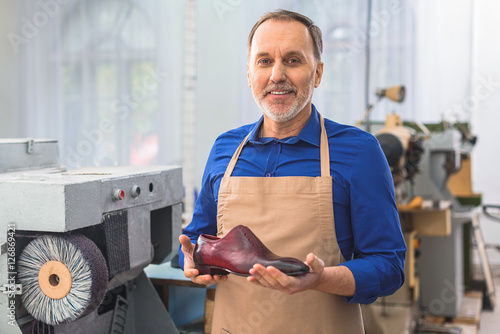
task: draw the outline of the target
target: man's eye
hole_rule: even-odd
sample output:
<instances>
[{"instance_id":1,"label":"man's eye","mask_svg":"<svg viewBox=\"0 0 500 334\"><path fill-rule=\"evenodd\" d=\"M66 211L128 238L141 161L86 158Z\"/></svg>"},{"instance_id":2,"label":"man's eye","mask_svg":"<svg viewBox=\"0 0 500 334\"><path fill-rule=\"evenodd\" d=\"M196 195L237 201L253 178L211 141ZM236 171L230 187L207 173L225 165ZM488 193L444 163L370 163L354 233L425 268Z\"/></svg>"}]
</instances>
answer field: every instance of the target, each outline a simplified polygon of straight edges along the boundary
<instances>
[{"instance_id":1,"label":"man's eye","mask_svg":"<svg viewBox=\"0 0 500 334\"><path fill-rule=\"evenodd\" d=\"M291 59L290 60L289 58L288 63L292 64L296 64L299 63L299 60L294 58Z\"/></svg>"},{"instance_id":2,"label":"man's eye","mask_svg":"<svg viewBox=\"0 0 500 334\"><path fill-rule=\"evenodd\" d=\"M265 65L270 63L270 60L266 59L262 59L258 61L258 64L262 64Z\"/></svg>"}]
</instances>

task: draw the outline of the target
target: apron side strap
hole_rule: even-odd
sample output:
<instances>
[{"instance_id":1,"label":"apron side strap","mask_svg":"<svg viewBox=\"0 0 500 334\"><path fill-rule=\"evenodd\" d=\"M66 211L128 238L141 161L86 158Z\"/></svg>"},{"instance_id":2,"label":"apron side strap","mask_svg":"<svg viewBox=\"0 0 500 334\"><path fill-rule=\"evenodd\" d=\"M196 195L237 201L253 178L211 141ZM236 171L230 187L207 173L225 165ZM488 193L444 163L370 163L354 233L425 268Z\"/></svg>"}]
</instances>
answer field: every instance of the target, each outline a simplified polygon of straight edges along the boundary
<instances>
[{"instance_id":1,"label":"apron side strap","mask_svg":"<svg viewBox=\"0 0 500 334\"><path fill-rule=\"evenodd\" d=\"M330 160L328 140L328 136L325 128L324 121L324 120L321 114L319 114L321 129L320 155L321 163L321 176L324 177L329 177L331 176L330 171Z\"/></svg>"}]
</instances>

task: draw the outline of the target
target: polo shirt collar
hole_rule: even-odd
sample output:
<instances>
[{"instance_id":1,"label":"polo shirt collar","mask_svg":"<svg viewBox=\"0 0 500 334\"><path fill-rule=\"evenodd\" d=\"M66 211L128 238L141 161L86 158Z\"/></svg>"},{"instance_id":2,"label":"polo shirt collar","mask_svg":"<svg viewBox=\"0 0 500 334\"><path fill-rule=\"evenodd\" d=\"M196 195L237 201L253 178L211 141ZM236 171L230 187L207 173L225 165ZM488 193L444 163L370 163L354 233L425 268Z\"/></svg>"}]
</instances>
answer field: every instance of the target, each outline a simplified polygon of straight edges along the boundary
<instances>
[{"instance_id":1,"label":"polo shirt collar","mask_svg":"<svg viewBox=\"0 0 500 334\"><path fill-rule=\"evenodd\" d=\"M280 143L289 144L294 144L301 140L316 146L320 148L320 132L321 127L319 121L319 114L317 110L313 104L312 106L312 111L310 116L305 126L298 135L299 136L289 137L278 140ZM255 125L252 130L248 141L254 144L266 144L275 140L276 139L270 138L260 138L260 129L263 122L263 115Z\"/></svg>"}]
</instances>

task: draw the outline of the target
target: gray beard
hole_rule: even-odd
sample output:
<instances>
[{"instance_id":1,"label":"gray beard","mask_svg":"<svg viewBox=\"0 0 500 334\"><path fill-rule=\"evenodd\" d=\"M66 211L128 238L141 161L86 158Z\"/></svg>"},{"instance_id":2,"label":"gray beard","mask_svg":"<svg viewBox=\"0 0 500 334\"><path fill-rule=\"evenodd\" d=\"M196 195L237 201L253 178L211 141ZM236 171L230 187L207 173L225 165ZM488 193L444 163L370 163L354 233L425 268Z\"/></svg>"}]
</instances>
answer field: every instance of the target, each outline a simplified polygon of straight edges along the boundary
<instances>
[{"instance_id":1,"label":"gray beard","mask_svg":"<svg viewBox=\"0 0 500 334\"><path fill-rule=\"evenodd\" d=\"M265 102L263 97L262 100L253 94L254 99L266 116L276 123L283 123L288 121L292 119L299 114L300 111L304 109L307 104L312 99L313 87L310 87L310 89L299 94L293 104L287 111L278 113L273 109L275 105L270 105Z\"/></svg>"}]
</instances>

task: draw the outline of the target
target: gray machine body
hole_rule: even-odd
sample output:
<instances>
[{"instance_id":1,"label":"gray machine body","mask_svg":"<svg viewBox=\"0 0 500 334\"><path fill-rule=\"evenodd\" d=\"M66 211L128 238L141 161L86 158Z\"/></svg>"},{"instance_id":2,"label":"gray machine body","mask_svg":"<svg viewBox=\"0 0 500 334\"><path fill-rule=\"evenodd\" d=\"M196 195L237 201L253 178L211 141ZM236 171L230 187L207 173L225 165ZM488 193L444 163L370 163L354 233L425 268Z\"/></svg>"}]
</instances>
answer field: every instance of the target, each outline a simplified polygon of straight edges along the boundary
<instances>
[{"instance_id":1,"label":"gray machine body","mask_svg":"<svg viewBox=\"0 0 500 334\"><path fill-rule=\"evenodd\" d=\"M18 171L21 170L38 169L46 167L58 167L59 152L57 142L58 141L51 139L33 139L29 138L21 139L4 139L0 138L0 172Z\"/></svg>"},{"instance_id":2,"label":"gray machine body","mask_svg":"<svg viewBox=\"0 0 500 334\"><path fill-rule=\"evenodd\" d=\"M416 174L414 178L414 185L413 187L415 195L421 196L425 199L435 200L437 201L442 200L451 201L454 206L458 206L456 200L447 187L447 182L451 174L457 171L461 168L461 154L466 152L461 140L461 134L456 130L451 128L440 132L432 132L430 137L424 143L425 150L419 165L421 172Z\"/></svg>"},{"instance_id":3,"label":"gray machine body","mask_svg":"<svg viewBox=\"0 0 500 334\"><path fill-rule=\"evenodd\" d=\"M454 196L450 192L447 186L448 177L461 168L461 154L470 152L472 147L462 142L460 132L452 128L439 132L432 132L430 138L424 142L425 150L419 167L421 171L414 178L413 194L435 202L446 201L451 204L451 235L446 237L432 236L420 236L422 252L418 261L421 286L421 305L424 311L432 315L450 317L456 317L461 307L464 291L463 240L463 225L470 220L462 218L472 213L471 208L461 206Z\"/></svg>"},{"instance_id":4,"label":"gray machine body","mask_svg":"<svg viewBox=\"0 0 500 334\"><path fill-rule=\"evenodd\" d=\"M0 140L0 244L1 248L0 263L0 287L13 283L16 274L8 264L15 262L27 239L48 233L52 234L83 233L102 248L108 250L106 258L110 273L108 291L124 290L113 295L114 302L125 304L127 323L116 333L136 333L138 328L149 328L148 333L173 333L177 332L161 301L142 271L148 264L165 262L175 255L179 246L178 237L181 232L182 201L183 197L181 168L176 166L131 167L90 167L68 171L58 164L58 149L56 140ZM24 309L19 297L15 296L16 310L12 310L12 294L0 291L0 333L21 333L19 326L32 321L32 317ZM102 314L96 311L73 323L55 326L51 330L55 333L75 332L76 324L86 324L78 327L82 333L109 333L113 324L108 318L115 318L116 310ZM111 227L118 230L119 239L111 229L106 229L113 217L119 217ZM9 238L15 230L15 239ZM153 328L146 323L159 325ZM123 200L115 193L123 194ZM10 322L14 314L16 322ZM110 248L116 256L112 258Z\"/></svg>"}]
</instances>

